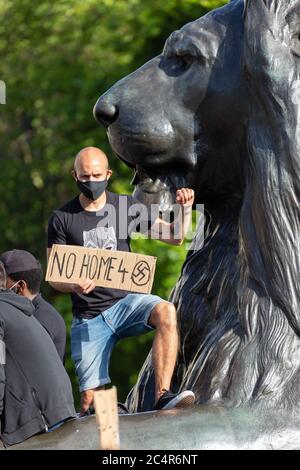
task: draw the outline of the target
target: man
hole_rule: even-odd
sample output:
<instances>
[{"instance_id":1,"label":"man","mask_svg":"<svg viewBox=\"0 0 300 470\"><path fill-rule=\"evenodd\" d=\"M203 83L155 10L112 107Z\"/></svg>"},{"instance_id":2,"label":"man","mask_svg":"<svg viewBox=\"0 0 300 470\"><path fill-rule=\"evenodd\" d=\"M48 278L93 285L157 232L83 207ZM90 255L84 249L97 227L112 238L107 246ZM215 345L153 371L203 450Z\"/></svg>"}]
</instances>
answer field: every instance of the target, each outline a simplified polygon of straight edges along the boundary
<instances>
[{"instance_id":1,"label":"man","mask_svg":"<svg viewBox=\"0 0 300 470\"><path fill-rule=\"evenodd\" d=\"M41 266L37 259L29 252L15 249L4 253L0 256L0 261L2 261L5 267L7 278L7 288L14 290L14 292L27 298L34 304L34 317L38 320L48 333L54 343L62 362L64 361L66 342L66 329L64 320L54 307L44 300L40 293L40 289L42 278L42 271Z\"/></svg>"},{"instance_id":2,"label":"man","mask_svg":"<svg viewBox=\"0 0 300 470\"><path fill-rule=\"evenodd\" d=\"M6 290L6 275L4 265L0 261L0 431L0 437L5 445L13 445L21 442L38 433L48 431L76 415L74 407L71 384L68 376L58 355L55 347L48 334L34 316L34 308L30 300L15 294L12 290Z\"/></svg>"},{"instance_id":3,"label":"man","mask_svg":"<svg viewBox=\"0 0 300 470\"><path fill-rule=\"evenodd\" d=\"M79 284L50 283L60 292L71 293L74 318L71 331L72 355L79 380L81 395L81 414L86 413L93 402L94 391L110 382L108 369L111 353L117 341L128 336L139 335L155 329L156 333L153 345L153 361L155 373L155 409L165 409L177 406L184 406L194 403L194 393L188 390L176 395L169 391L178 351L178 337L175 306L155 295L136 294L122 290L96 287L92 280L88 279ZM107 183L112 174L106 155L99 148L89 147L80 151L75 160L73 175L81 194L56 211L49 221L48 234L48 257L53 244L65 244L103 248L126 251L130 251L130 241L129 234L119 236L125 226L129 228L134 218L121 208L125 198L129 207L138 202L131 196L119 195L106 190ZM185 207L184 230L180 239L176 239L172 231L166 239L160 234L159 239L177 245L182 242L190 219L194 196L192 190L183 188L177 192L177 202ZM162 233L160 220L154 222L159 234Z\"/></svg>"}]
</instances>

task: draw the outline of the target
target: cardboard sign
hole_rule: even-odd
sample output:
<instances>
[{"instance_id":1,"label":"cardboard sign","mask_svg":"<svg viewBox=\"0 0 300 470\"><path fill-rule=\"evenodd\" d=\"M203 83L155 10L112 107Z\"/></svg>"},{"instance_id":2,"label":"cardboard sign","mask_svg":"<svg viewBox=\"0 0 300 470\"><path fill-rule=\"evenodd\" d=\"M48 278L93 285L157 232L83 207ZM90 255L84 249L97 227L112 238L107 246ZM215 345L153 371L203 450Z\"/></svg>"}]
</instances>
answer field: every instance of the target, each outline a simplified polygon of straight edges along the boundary
<instances>
[{"instance_id":1,"label":"cardboard sign","mask_svg":"<svg viewBox=\"0 0 300 470\"><path fill-rule=\"evenodd\" d=\"M119 450L120 446L119 427L117 396L117 391L116 387L112 387L111 389L98 391L94 392L94 405L96 412L96 419L100 437L100 450Z\"/></svg>"},{"instance_id":2,"label":"cardboard sign","mask_svg":"<svg viewBox=\"0 0 300 470\"><path fill-rule=\"evenodd\" d=\"M46 281L68 283L78 283L88 279L93 280L97 286L107 287L131 291L141 293L151 293L155 270L156 261L156 257L149 256L128 252L99 249L68 245L53 245L51 251L48 263L46 277Z\"/></svg>"}]
</instances>

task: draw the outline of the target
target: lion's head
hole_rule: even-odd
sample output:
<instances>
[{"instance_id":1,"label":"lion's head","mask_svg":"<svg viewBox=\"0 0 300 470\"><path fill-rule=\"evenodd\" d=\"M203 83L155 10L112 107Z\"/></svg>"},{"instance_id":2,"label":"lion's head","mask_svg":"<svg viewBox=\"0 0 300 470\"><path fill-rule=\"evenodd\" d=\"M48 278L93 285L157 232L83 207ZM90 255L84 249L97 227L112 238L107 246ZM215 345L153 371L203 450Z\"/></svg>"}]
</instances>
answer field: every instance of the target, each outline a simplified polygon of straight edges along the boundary
<instances>
[{"instance_id":1,"label":"lion's head","mask_svg":"<svg viewBox=\"0 0 300 470\"><path fill-rule=\"evenodd\" d=\"M172 300L177 307L182 340L181 350L174 387L187 387L195 390L199 402L227 400L234 404L257 403L262 407L299 406L300 400L300 150L300 0L236 0L173 33L166 43L163 53L117 84L98 100L95 109L95 116L107 126L110 143L120 158L136 169L136 195L148 203L160 201L165 209L174 201L174 189L184 185L194 187L199 202L204 202L212 216L202 249L188 254L180 279L172 294ZM153 398L153 370L150 355L129 401L133 409L151 409Z\"/></svg>"},{"instance_id":2,"label":"lion's head","mask_svg":"<svg viewBox=\"0 0 300 470\"><path fill-rule=\"evenodd\" d=\"M148 203L160 201L166 208L174 201L174 190L183 186L193 186L202 202L231 195L233 186L237 192L242 189L242 170L240 161L243 150L246 109L244 78L240 67L243 27L242 20L243 2L235 2L195 21L174 32L167 40L162 54L147 63L139 69L116 84L100 98L95 106L94 113L99 122L105 125L112 148L121 159L135 169L136 196Z\"/></svg>"}]
</instances>

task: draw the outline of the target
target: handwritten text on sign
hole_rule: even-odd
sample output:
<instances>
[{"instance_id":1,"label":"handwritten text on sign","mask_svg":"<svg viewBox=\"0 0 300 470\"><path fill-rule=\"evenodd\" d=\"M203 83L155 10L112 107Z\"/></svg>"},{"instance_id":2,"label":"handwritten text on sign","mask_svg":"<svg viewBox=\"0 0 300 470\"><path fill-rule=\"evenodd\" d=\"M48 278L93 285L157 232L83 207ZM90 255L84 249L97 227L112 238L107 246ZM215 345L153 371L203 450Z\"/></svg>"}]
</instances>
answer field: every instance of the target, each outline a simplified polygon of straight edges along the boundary
<instances>
[{"instance_id":1,"label":"handwritten text on sign","mask_svg":"<svg viewBox=\"0 0 300 470\"><path fill-rule=\"evenodd\" d=\"M86 279L90 279L94 281L97 286L108 287L142 293L150 293L152 288L156 262L156 257L149 256L128 252L107 250L90 248L68 245L53 245L51 251L48 263L46 277L46 281L69 283L78 283Z\"/></svg>"}]
</instances>

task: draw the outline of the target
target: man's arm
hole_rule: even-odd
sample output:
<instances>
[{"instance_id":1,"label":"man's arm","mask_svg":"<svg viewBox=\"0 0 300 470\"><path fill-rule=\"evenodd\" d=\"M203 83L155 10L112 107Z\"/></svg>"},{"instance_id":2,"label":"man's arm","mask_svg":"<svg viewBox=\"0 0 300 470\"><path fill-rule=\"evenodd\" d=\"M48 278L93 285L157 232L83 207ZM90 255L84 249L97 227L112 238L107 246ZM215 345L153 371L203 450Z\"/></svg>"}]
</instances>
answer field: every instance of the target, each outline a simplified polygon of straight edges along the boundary
<instances>
[{"instance_id":1,"label":"man's arm","mask_svg":"<svg viewBox=\"0 0 300 470\"><path fill-rule=\"evenodd\" d=\"M189 188L182 188L176 191L176 203L181 207L174 221L170 223L166 222L159 218L153 224L149 233L151 237L172 245L181 245L183 242L186 236L190 226L192 218L192 208L194 201L194 191Z\"/></svg>"},{"instance_id":2,"label":"man's arm","mask_svg":"<svg viewBox=\"0 0 300 470\"><path fill-rule=\"evenodd\" d=\"M5 371L4 367L6 362L6 352L4 340L4 332L2 324L0 322L0 416L2 415L3 411L4 396L5 388Z\"/></svg>"}]
</instances>

